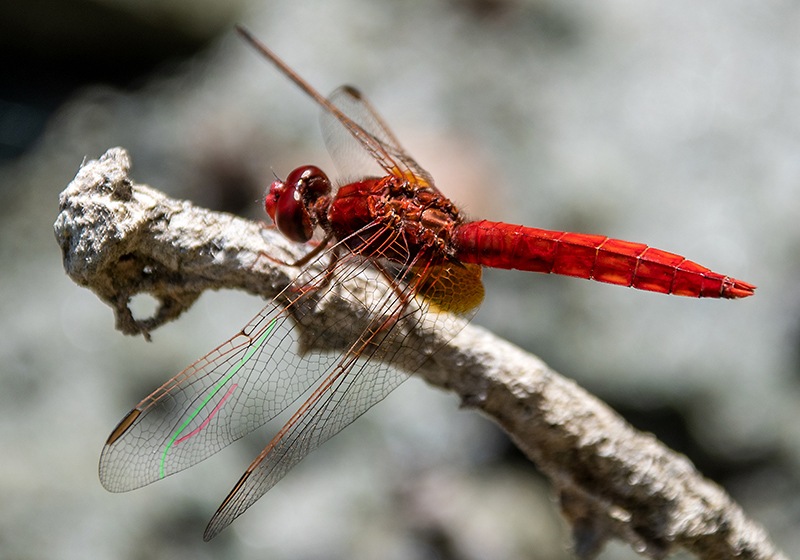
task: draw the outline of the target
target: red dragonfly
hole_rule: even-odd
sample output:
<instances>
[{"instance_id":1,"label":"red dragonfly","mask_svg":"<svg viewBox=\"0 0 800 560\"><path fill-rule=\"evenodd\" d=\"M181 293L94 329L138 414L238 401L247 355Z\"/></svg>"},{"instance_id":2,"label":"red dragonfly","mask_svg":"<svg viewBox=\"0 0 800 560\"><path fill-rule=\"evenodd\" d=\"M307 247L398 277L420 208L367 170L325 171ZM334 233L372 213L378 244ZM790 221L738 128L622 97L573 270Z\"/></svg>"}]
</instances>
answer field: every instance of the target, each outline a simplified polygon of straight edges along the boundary
<instances>
[{"instance_id":1,"label":"red dragonfly","mask_svg":"<svg viewBox=\"0 0 800 560\"><path fill-rule=\"evenodd\" d=\"M244 28L237 31L323 109L322 124L328 149L344 176L358 179L336 188L317 166L302 166L270 185L264 207L281 233L293 241L307 243L318 230L322 237L297 264L304 267L299 276L236 335L165 383L130 411L108 437L99 463L102 485L114 492L135 489L194 465L271 420L305 395L301 405L243 474L210 521L203 538L212 539L275 484L308 453L356 419L406 379L432 352L415 333L424 325L453 336L469 319L484 295L480 277L482 266L568 275L662 293L694 297L740 298L752 295L756 286L712 271L685 258L641 244L595 235L560 232L494 222L464 220L456 206L435 187L432 177L407 154L381 118L356 88L343 86L326 99ZM327 324L312 324L309 317L320 304L341 298L358 302L359 312ZM354 158L362 167L352 168Z\"/></svg>"}]
</instances>

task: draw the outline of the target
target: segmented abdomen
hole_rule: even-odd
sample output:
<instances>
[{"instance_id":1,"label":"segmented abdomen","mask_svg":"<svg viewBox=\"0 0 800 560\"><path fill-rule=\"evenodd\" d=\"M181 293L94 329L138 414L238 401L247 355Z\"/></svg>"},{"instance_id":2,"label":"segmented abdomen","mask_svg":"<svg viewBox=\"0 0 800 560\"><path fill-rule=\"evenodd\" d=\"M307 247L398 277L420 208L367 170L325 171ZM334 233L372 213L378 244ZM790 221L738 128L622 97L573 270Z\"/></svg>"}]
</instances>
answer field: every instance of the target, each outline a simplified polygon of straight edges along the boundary
<instances>
[{"instance_id":1,"label":"segmented abdomen","mask_svg":"<svg viewBox=\"0 0 800 560\"><path fill-rule=\"evenodd\" d=\"M490 221L478 221L461 224L454 229L451 240L457 258L463 262L498 268L558 274L578 277L662 293L693 297L737 298L751 296L756 288L751 284L720 274L678 255L650 247L644 244L614 239L605 236L545 230Z\"/></svg>"}]
</instances>

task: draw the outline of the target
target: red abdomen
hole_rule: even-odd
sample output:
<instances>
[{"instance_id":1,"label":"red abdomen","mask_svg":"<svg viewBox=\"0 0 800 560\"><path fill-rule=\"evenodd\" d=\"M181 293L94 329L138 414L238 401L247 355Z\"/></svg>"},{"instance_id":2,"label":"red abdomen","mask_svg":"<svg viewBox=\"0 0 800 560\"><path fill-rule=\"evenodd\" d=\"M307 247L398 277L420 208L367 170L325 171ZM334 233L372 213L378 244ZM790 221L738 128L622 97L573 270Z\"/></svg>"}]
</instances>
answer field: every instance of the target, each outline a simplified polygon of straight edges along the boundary
<instances>
[{"instance_id":1,"label":"red abdomen","mask_svg":"<svg viewBox=\"0 0 800 560\"><path fill-rule=\"evenodd\" d=\"M693 297L738 298L752 295L755 289L753 285L712 271L679 255L653 248L643 244L608 238L604 236L553 231L488 221L477 221L458 225L453 232L451 240L457 258L463 262L498 268L567 275L657 292Z\"/></svg>"}]
</instances>

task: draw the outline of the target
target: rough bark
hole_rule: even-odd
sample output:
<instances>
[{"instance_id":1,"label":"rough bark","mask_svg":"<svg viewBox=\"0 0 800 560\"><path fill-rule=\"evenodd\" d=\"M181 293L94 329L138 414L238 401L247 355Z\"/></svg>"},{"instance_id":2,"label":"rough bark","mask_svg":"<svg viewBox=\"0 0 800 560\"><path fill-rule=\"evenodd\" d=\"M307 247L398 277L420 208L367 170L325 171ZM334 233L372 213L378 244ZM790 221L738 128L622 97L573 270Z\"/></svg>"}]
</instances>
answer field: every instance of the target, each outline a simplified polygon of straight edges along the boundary
<instances>
[{"instance_id":1,"label":"rough bark","mask_svg":"<svg viewBox=\"0 0 800 560\"><path fill-rule=\"evenodd\" d=\"M784 559L760 526L746 518L741 508L716 484L704 478L686 457L669 449L650 434L638 432L601 401L545 365L541 360L477 327L468 326L433 355L418 373L433 385L457 393L465 406L478 409L499 424L550 480L560 500L562 510L573 530L575 553L582 558L594 557L609 538L620 538L645 557L661 558L682 548L703 559ZM130 158L122 148L114 148L95 161L88 161L61 195L55 234L62 249L65 269L74 282L91 289L114 310L119 331L145 335L188 309L202 292L209 289L241 289L268 298L276 297L298 271L277 264L265 254L290 262L304 251L264 225L174 200L149 187L135 184L130 177ZM135 319L128 307L132 295L149 293L161 303L152 318Z\"/></svg>"}]
</instances>

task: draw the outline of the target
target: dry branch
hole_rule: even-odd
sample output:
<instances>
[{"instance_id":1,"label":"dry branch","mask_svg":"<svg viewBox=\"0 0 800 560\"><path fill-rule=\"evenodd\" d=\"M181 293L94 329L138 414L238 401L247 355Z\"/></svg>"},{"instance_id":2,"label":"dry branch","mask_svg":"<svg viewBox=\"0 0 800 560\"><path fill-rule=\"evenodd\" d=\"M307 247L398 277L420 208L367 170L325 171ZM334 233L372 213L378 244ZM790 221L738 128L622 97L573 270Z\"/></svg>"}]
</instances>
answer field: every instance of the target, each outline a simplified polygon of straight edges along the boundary
<instances>
[{"instance_id":1,"label":"dry branch","mask_svg":"<svg viewBox=\"0 0 800 560\"><path fill-rule=\"evenodd\" d=\"M719 486L701 476L687 458L670 450L651 435L636 431L606 405L529 354L479 328L469 326L437 352L418 373L431 384L457 393L465 406L477 408L504 428L523 452L549 477L559 497L562 510L572 527L576 554L584 559L595 556L610 537L622 539L644 556L658 559L682 548L704 559L783 559L761 527L746 518L743 512ZM117 148L84 165L62 195L54 233L62 249L65 269L74 281L89 288L114 309L118 329L127 334L144 334L177 317L206 289L237 288L272 299L297 273L262 256L267 253L291 262L302 250L262 225L167 198L164 194L133 182L129 175L130 159L124 150ZM159 299L160 307L152 318L136 320L127 306L132 296L145 292Z\"/></svg>"}]
</instances>

